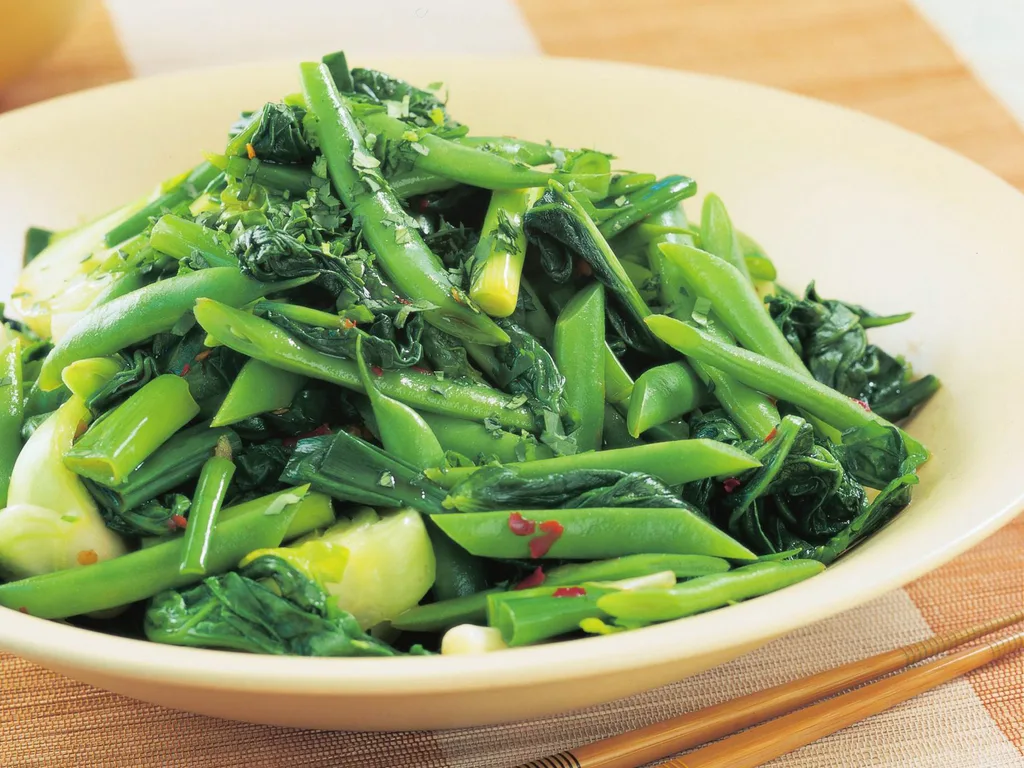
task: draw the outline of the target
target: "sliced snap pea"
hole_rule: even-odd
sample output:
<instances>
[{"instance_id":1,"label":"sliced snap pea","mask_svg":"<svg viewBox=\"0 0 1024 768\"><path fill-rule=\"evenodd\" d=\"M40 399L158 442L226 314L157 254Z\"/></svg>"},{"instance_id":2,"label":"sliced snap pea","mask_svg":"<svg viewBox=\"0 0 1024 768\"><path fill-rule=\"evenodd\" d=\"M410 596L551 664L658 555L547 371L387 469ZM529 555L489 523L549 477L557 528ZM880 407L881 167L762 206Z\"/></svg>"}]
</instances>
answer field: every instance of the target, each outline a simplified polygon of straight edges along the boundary
<instances>
[{"instance_id":1,"label":"sliced snap pea","mask_svg":"<svg viewBox=\"0 0 1024 768\"><path fill-rule=\"evenodd\" d=\"M800 407L840 431L870 425L895 428L891 423L860 405L857 401L838 392L781 364L750 351L726 345L704 333L674 319L661 315L649 317L647 321L653 332L671 346L685 355L705 364L722 370L742 383ZM923 448L909 437L905 438L923 452Z\"/></svg>"},{"instance_id":2,"label":"sliced snap pea","mask_svg":"<svg viewBox=\"0 0 1024 768\"><path fill-rule=\"evenodd\" d=\"M430 427L420 414L405 404L389 397L378 390L375 379L362 354L362 337L357 337L356 350L360 380L369 397L380 439L385 449L400 459L420 469L444 465L444 451Z\"/></svg>"},{"instance_id":3,"label":"sliced snap pea","mask_svg":"<svg viewBox=\"0 0 1024 768\"><path fill-rule=\"evenodd\" d=\"M677 244L663 244L661 251L680 271L692 294L707 298L718 319L745 348L765 356L798 372L810 375L801 358L792 347L770 316L748 277L730 263L707 252L689 246Z\"/></svg>"},{"instance_id":4,"label":"sliced snap pea","mask_svg":"<svg viewBox=\"0 0 1024 768\"><path fill-rule=\"evenodd\" d=\"M271 322L212 300L196 301L194 310L197 321L216 341L238 352L283 370L330 382L357 392L365 392L356 362L325 354L300 343ZM375 381L381 392L418 410L480 421L492 418L505 428L533 430L536 418L527 409L515 405L509 395L481 384L465 384L409 369L384 371Z\"/></svg>"},{"instance_id":5,"label":"sliced snap pea","mask_svg":"<svg viewBox=\"0 0 1024 768\"><path fill-rule=\"evenodd\" d=\"M361 235L401 293L433 304L436 308L425 313L426 319L443 330L465 340L492 345L509 343L508 336L466 296L453 284L439 257L429 249L377 169L380 164L366 149L362 135L345 98L339 93L328 68L319 63L304 63L300 67L304 93L311 112L316 118L313 125L335 189L354 219L359 222ZM374 125L364 119L368 128L383 136ZM395 120L402 128L398 141L407 130L403 122ZM495 156L479 153L495 161L506 162ZM394 120L383 113L384 121ZM456 147L475 154L473 149ZM432 149L429 156L436 158Z\"/></svg>"},{"instance_id":6,"label":"sliced snap pea","mask_svg":"<svg viewBox=\"0 0 1024 768\"><path fill-rule=\"evenodd\" d=\"M274 367L256 359L250 359L244 365L232 384L211 423L213 427L228 426L253 416L285 408L289 406L306 381L304 376Z\"/></svg>"},{"instance_id":7,"label":"sliced snap pea","mask_svg":"<svg viewBox=\"0 0 1024 768\"><path fill-rule=\"evenodd\" d=\"M704 399L706 393L702 384L689 365L680 361L657 366L646 370L637 380L631 394L627 416L628 432L634 437L638 437L649 429L677 418L695 409Z\"/></svg>"},{"instance_id":8,"label":"sliced snap pea","mask_svg":"<svg viewBox=\"0 0 1024 768\"><path fill-rule=\"evenodd\" d=\"M286 290L309 282L313 276L275 283L262 283L244 276L234 267L204 269L151 284L87 311L50 352L45 359L38 378L39 388L48 391L61 386L61 372L70 363L85 358L107 356L160 333L170 331L181 318L192 309L198 298L210 298L231 306L241 306L272 292Z\"/></svg>"},{"instance_id":9,"label":"sliced snap pea","mask_svg":"<svg viewBox=\"0 0 1024 768\"><path fill-rule=\"evenodd\" d=\"M472 554L485 557L513 559L601 559L625 555L658 553L707 555L740 560L752 560L756 557L750 550L697 514L685 509L651 508L586 508L577 509L530 510L519 513L505 511L435 515L431 517L445 533ZM514 532L510 523L514 514L535 521L536 529L533 535L520 535Z\"/></svg>"},{"instance_id":10,"label":"sliced snap pea","mask_svg":"<svg viewBox=\"0 0 1024 768\"><path fill-rule=\"evenodd\" d=\"M559 370L565 378L564 396L569 405L579 416L580 425L573 433L579 451L600 450L602 440L605 398L605 386L603 374L605 362L605 314L604 286L594 282L575 295L561 312L556 320L554 336L554 358Z\"/></svg>"},{"instance_id":11,"label":"sliced snap pea","mask_svg":"<svg viewBox=\"0 0 1024 768\"><path fill-rule=\"evenodd\" d=\"M702 208L700 235L702 248L735 267L749 283L751 278L747 268L738 236L724 203L717 195L710 193L705 197Z\"/></svg>"}]
</instances>

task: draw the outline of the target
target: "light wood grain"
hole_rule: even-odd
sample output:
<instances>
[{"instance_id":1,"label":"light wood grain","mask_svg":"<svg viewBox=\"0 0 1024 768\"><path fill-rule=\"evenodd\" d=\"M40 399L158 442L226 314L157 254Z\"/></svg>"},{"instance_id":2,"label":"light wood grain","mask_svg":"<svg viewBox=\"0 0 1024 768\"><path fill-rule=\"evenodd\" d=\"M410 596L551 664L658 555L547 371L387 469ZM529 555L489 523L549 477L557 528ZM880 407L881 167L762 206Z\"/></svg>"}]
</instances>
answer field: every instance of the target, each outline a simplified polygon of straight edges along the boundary
<instances>
[{"instance_id":1,"label":"light wood grain","mask_svg":"<svg viewBox=\"0 0 1024 768\"><path fill-rule=\"evenodd\" d=\"M546 54L636 62L727 76L777 87L858 109L920 133L973 159L1024 189L1024 133L1000 104L983 89L946 43L902 0L584 0L518 0Z\"/></svg>"},{"instance_id":2,"label":"light wood grain","mask_svg":"<svg viewBox=\"0 0 1024 768\"><path fill-rule=\"evenodd\" d=\"M54 53L28 75L0 91L0 112L15 108L56 96L129 78L132 73L122 51L108 13L100 0L90 0L82 12L81 20L76 28ZM38 3L46 0L31 0Z\"/></svg>"},{"instance_id":3,"label":"light wood grain","mask_svg":"<svg viewBox=\"0 0 1024 768\"><path fill-rule=\"evenodd\" d=\"M605 739L523 765L518 768L542 768L547 765L568 765L574 768L635 768L719 739L800 709L816 702L905 668L989 634L1024 621L1024 610L1007 616L899 648L784 684L763 690L713 706ZM1024 635L1018 635L1018 648Z\"/></svg>"}]
</instances>

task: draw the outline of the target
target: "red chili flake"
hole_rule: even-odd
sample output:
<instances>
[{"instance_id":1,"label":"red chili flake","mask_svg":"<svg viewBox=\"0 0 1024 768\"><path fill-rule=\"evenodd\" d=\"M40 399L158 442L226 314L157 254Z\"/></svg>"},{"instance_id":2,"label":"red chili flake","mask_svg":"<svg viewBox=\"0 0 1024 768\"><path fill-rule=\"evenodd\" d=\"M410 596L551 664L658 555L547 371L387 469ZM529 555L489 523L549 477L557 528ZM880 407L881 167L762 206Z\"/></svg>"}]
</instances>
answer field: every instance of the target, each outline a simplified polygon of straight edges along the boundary
<instances>
[{"instance_id":1,"label":"red chili flake","mask_svg":"<svg viewBox=\"0 0 1024 768\"><path fill-rule=\"evenodd\" d=\"M769 442L773 440L777 436L778 432L778 428L773 428L768 434L765 438L765 442Z\"/></svg>"},{"instance_id":2,"label":"red chili flake","mask_svg":"<svg viewBox=\"0 0 1024 768\"><path fill-rule=\"evenodd\" d=\"M513 591L521 590L541 586L547 579L542 567L537 567L532 573L513 587Z\"/></svg>"},{"instance_id":3,"label":"red chili flake","mask_svg":"<svg viewBox=\"0 0 1024 768\"><path fill-rule=\"evenodd\" d=\"M357 323L349 318L342 319L342 326L344 329L349 330L356 327Z\"/></svg>"},{"instance_id":4,"label":"red chili flake","mask_svg":"<svg viewBox=\"0 0 1024 768\"><path fill-rule=\"evenodd\" d=\"M79 551L76 558L78 563L83 566L95 564L99 560L98 555L95 551L90 549L91 550L85 550Z\"/></svg>"},{"instance_id":5,"label":"red chili flake","mask_svg":"<svg viewBox=\"0 0 1024 768\"><path fill-rule=\"evenodd\" d=\"M420 197L416 203L415 208L420 212L425 212L429 209L430 205L429 199L425 197Z\"/></svg>"},{"instance_id":6,"label":"red chili flake","mask_svg":"<svg viewBox=\"0 0 1024 768\"><path fill-rule=\"evenodd\" d=\"M22 606L18 608L19 612L20 612L27 615L29 612L27 608L28 607Z\"/></svg>"},{"instance_id":7,"label":"red chili flake","mask_svg":"<svg viewBox=\"0 0 1024 768\"><path fill-rule=\"evenodd\" d=\"M432 375L433 371L423 367L417 366L412 366L412 370L423 374Z\"/></svg>"},{"instance_id":8,"label":"red chili flake","mask_svg":"<svg viewBox=\"0 0 1024 768\"><path fill-rule=\"evenodd\" d=\"M281 439L282 447L289 449L294 449L296 446L298 441L298 437L286 437Z\"/></svg>"},{"instance_id":9,"label":"red chili flake","mask_svg":"<svg viewBox=\"0 0 1024 768\"><path fill-rule=\"evenodd\" d=\"M406 299L403 297L396 297L396 300L400 303L406 305L411 305L414 303L410 300Z\"/></svg>"},{"instance_id":10,"label":"red chili flake","mask_svg":"<svg viewBox=\"0 0 1024 768\"><path fill-rule=\"evenodd\" d=\"M186 363L183 367L180 374L181 377L187 376L191 372L191 368L190 364Z\"/></svg>"},{"instance_id":11,"label":"red chili flake","mask_svg":"<svg viewBox=\"0 0 1024 768\"><path fill-rule=\"evenodd\" d=\"M202 351L195 356L194 361L197 362L201 362L209 358L212 354L213 350L209 349Z\"/></svg>"},{"instance_id":12,"label":"red chili flake","mask_svg":"<svg viewBox=\"0 0 1024 768\"><path fill-rule=\"evenodd\" d=\"M552 596L555 597L583 597L587 595L586 590L582 587L562 587L555 590Z\"/></svg>"},{"instance_id":13,"label":"red chili flake","mask_svg":"<svg viewBox=\"0 0 1024 768\"><path fill-rule=\"evenodd\" d=\"M374 365L369 368L374 375L379 377L383 375L383 371L382 367Z\"/></svg>"},{"instance_id":14,"label":"red chili flake","mask_svg":"<svg viewBox=\"0 0 1024 768\"><path fill-rule=\"evenodd\" d=\"M253 159L257 156L254 148L251 143L247 143L245 146L248 158Z\"/></svg>"},{"instance_id":15,"label":"red chili flake","mask_svg":"<svg viewBox=\"0 0 1024 768\"><path fill-rule=\"evenodd\" d=\"M450 293L454 301L459 304L464 304L465 301L460 291L456 288L452 286Z\"/></svg>"},{"instance_id":16,"label":"red chili flake","mask_svg":"<svg viewBox=\"0 0 1024 768\"><path fill-rule=\"evenodd\" d=\"M866 411L871 412L871 407L866 401L854 398L853 399L854 402Z\"/></svg>"},{"instance_id":17,"label":"red chili flake","mask_svg":"<svg viewBox=\"0 0 1024 768\"><path fill-rule=\"evenodd\" d=\"M591 276L593 272L591 265L586 261L582 259L576 259L574 266L574 271L575 275L584 277Z\"/></svg>"},{"instance_id":18,"label":"red chili flake","mask_svg":"<svg viewBox=\"0 0 1024 768\"><path fill-rule=\"evenodd\" d=\"M187 519L183 516L179 514L175 514L171 516L170 521L174 528L181 529L185 529L187 526Z\"/></svg>"},{"instance_id":19,"label":"red chili flake","mask_svg":"<svg viewBox=\"0 0 1024 768\"><path fill-rule=\"evenodd\" d=\"M726 494L730 494L734 492L741 484L740 480L734 477L726 479L723 483L723 488Z\"/></svg>"},{"instance_id":20,"label":"red chili flake","mask_svg":"<svg viewBox=\"0 0 1024 768\"><path fill-rule=\"evenodd\" d=\"M529 549L532 558L540 558L547 554L552 546L564 534L564 528L559 522L552 520L541 522L538 527L544 534L535 538L529 542Z\"/></svg>"},{"instance_id":21,"label":"red chili flake","mask_svg":"<svg viewBox=\"0 0 1024 768\"><path fill-rule=\"evenodd\" d=\"M509 514L508 527L513 534L519 536L528 536L534 534L536 530L536 524L534 521L524 518L522 514L518 512L513 512Z\"/></svg>"}]
</instances>

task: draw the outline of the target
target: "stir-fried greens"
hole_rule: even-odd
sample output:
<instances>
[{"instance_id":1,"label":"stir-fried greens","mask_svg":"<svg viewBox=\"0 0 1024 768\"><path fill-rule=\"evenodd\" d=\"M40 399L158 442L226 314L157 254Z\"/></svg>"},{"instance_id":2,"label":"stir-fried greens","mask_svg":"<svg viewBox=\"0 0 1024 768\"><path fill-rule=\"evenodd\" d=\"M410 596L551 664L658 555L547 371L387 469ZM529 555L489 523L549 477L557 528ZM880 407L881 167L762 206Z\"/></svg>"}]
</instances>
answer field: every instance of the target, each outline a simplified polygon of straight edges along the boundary
<instances>
[{"instance_id":1,"label":"stir-fried greens","mask_svg":"<svg viewBox=\"0 0 1024 768\"><path fill-rule=\"evenodd\" d=\"M897 425L938 390L935 376L914 377L909 364L867 341L868 330L909 319L822 297L813 283L801 297L783 287L765 250L735 226L723 201L710 193L692 224L680 204L697 192L693 179L615 169L612 154L505 137L477 136L451 116L436 84L423 89L371 69L350 69L340 52L300 67L302 91L241 115L224 148L142 198L72 231L29 230L21 278L5 310L0 349L0 606L169 644L277 654L352 656L481 652L586 633L608 634L707 611L776 590L815 575L905 508L928 451Z\"/></svg>"}]
</instances>

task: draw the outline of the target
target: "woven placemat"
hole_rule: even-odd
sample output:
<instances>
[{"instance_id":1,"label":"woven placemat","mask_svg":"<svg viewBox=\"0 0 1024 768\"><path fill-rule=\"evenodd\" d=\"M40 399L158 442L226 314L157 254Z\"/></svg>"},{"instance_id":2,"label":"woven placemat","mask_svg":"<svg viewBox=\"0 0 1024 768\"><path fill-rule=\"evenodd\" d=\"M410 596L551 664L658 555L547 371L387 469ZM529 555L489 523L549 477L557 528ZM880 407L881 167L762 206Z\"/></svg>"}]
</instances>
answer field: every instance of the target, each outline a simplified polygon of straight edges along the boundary
<instances>
[{"instance_id":1,"label":"woven placemat","mask_svg":"<svg viewBox=\"0 0 1024 768\"><path fill-rule=\"evenodd\" d=\"M944 631L1019 609L1024 605L1024 521L1023 517L952 563L907 587L862 607L787 636L733 662L684 681L600 707L524 723L433 733L331 733L241 724L163 709L85 686L10 656L0 656L4 724L0 736L0 766L250 766L330 766L334 768L503 768L861 658ZM1024 765L1024 655L1016 655L772 763L785 768L831 768L842 766L1019 768Z\"/></svg>"}]
</instances>

